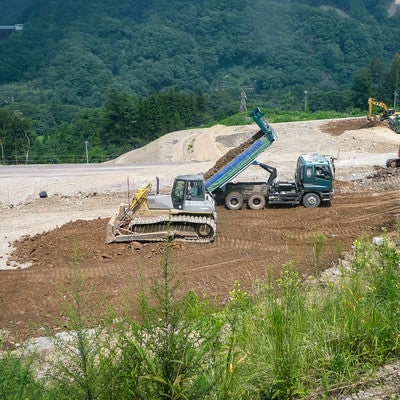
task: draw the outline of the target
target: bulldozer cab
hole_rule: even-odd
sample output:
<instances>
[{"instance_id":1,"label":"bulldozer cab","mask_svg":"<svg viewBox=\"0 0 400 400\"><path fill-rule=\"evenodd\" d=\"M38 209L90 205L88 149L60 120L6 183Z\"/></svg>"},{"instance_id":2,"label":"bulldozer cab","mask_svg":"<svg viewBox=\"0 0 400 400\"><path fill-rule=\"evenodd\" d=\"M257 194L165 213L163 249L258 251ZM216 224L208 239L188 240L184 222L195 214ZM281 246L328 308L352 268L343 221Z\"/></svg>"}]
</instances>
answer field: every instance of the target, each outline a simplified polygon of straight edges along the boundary
<instances>
[{"instance_id":1,"label":"bulldozer cab","mask_svg":"<svg viewBox=\"0 0 400 400\"><path fill-rule=\"evenodd\" d=\"M189 204L189 205L193 202L205 202L205 187L204 180L202 175L186 175L176 177L174 183L171 195L173 206L176 209L186 209L185 205Z\"/></svg>"}]
</instances>

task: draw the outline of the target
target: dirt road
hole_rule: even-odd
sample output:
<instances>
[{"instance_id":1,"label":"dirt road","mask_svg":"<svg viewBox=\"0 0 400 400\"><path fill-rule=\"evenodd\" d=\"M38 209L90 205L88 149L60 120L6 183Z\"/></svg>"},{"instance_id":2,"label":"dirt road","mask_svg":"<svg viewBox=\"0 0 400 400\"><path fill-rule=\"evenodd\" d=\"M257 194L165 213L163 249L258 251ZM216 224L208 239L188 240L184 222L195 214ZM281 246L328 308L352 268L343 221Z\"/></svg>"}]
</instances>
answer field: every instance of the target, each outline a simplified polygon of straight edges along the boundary
<instances>
[{"instance_id":1,"label":"dirt road","mask_svg":"<svg viewBox=\"0 0 400 400\"><path fill-rule=\"evenodd\" d=\"M47 326L56 330L63 329L63 313L59 305L64 303L66 291L74 289L74 271L78 270L83 274L86 286L92 292L86 306L93 308L104 300L118 308L133 304L141 288L149 286L152 277L159 275L162 244L104 244L107 213L111 214L127 194L112 191L108 192L51 195L45 199L26 201L15 207L2 207L3 236L7 227L15 228L17 232L25 231L26 237L12 243L15 250L10 257L1 256L13 269L0 271L0 327L9 333L9 341L14 342L39 333L39 326ZM270 208L258 211L249 210L231 211L218 207L217 237L214 243L202 245L175 242L169 262L181 280L180 293L191 290L220 304L225 302L235 282L240 281L242 288L250 288L257 278L262 278L267 272L276 276L284 264L293 264L304 279L315 273L315 259L313 255L312 236L323 234L326 239L318 268L325 269L337 262L338 258L351 249L352 242L364 233L373 236L381 235L383 227L393 233L400 221L400 171L373 167L377 158L390 148L375 144L376 153L371 153L369 164L359 166L374 172L374 177L351 181L341 179L336 182L335 197L331 207L308 209L302 207L286 208ZM41 220L59 226L44 233L37 230ZM346 176L350 172L343 167L338 176ZM29 268L14 267L28 262ZM32 222L38 224L32 229ZM71 221L63 225L70 217Z\"/></svg>"}]
</instances>

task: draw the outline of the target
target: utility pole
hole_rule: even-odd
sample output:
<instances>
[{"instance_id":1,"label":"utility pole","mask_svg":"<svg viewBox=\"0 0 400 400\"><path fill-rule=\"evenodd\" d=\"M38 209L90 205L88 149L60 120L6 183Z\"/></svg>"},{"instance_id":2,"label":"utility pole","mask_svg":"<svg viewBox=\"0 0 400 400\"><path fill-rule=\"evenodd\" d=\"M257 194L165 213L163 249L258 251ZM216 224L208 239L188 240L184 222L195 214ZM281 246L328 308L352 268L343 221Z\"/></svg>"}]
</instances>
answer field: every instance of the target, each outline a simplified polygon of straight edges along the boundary
<instances>
[{"instance_id":1,"label":"utility pole","mask_svg":"<svg viewBox=\"0 0 400 400\"><path fill-rule=\"evenodd\" d=\"M89 161L88 156L88 141L83 142L85 143L86 160L87 165Z\"/></svg>"},{"instance_id":2,"label":"utility pole","mask_svg":"<svg viewBox=\"0 0 400 400\"><path fill-rule=\"evenodd\" d=\"M241 86L240 105L240 112L246 112L247 110L247 96L246 91L251 91L255 90L255 87L253 86L243 86L242 88Z\"/></svg>"},{"instance_id":3,"label":"utility pole","mask_svg":"<svg viewBox=\"0 0 400 400\"><path fill-rule=\"evenodd\" d=\"M243 88L241 91L241 99L240 108L240 112L246 112L247 110L247 105L246 103L247 97L245 92Z\"/></svg>"},{"instance_id":4,"label":"utility pole","mask_svg":"<svg viewBox=\"0 0 400 400\"><path fill-rule=\"evenodd\" d=\"M306 89L304 92L304 111L308 111L308 105L307 98L308 92Z\"/></svg>"},{"instance_id":5,"label":"utility pole","mask_svg":"<svg viewBox=\"0 0 400 400\"><path fill-rule=\"evenodd\" d=\"M396 110L397 103L397 99L398 93L397 88L394 92L394 110Z\"/></svg>"}]
</instances>

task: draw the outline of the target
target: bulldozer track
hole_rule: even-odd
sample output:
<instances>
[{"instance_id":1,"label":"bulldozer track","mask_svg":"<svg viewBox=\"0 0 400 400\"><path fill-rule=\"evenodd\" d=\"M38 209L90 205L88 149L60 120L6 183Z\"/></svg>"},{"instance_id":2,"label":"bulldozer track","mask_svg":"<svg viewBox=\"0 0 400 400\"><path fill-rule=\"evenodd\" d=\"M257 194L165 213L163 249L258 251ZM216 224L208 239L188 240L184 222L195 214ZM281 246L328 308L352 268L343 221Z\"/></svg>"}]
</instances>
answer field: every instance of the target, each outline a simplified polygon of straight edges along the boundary
<instances>
[{"instance_id":1,"label":"bulldozer track","mask_svg":"<svg viewBox=\"0 0 400 400\"><path fill-rule=\"evenodd\" d=\"M120 227L119 230L122 236L116 238L118 242L123 237L125 242L140 240L138 241L160 242L165 240L169 237L173 238L178 241L208 243L214 240L216 229L216 224L214 219L206 216L182 215L167 215L148 217L136 217L131 219L128 226Z\"/></svg>"}]
</instances>

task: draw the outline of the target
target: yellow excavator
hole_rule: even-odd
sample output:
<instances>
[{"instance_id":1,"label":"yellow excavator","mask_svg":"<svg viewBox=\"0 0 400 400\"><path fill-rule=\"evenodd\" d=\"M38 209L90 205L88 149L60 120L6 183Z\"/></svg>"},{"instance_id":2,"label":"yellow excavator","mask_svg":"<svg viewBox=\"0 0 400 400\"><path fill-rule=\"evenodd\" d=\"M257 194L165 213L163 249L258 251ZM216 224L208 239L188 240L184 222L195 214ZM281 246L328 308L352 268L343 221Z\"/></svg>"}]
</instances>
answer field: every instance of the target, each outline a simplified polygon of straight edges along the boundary
<instances>
[{"instance_id":1,"label":"yellow excavator","mask_svg":"<svg viewBox=\"0 0 400 400\"><path fill-rule=\"evenodd\" d=\"M394 114L396 110L392 109L389 109L387 105L383 102L375 99L373 98L369 98L368 101L368 114L367 119L370 121L376 121L378 116L374 113L374 106L377 107L381 110L379 116L379 120L382 121L388 119L388 117Z\"/></svg>"},{"instance_id":2,"label":"yellow excavator","mask_svg":"<svg viewBox=\"0 0 400 400\"><path fill-rule=\"evenodd\" d=\"M373 113L377 106L382 110L379 115L379 121L387 120L388 126L392 130L397 133L400 133L400 111L395 112L395 109L389 109L385 103L377 100L373 98L368 98L368 114L367 119L372 122L377 120L377 115Z\"/></svg>"}]
</instances>

